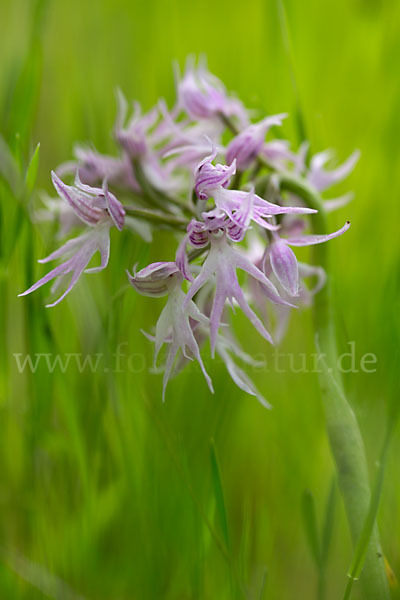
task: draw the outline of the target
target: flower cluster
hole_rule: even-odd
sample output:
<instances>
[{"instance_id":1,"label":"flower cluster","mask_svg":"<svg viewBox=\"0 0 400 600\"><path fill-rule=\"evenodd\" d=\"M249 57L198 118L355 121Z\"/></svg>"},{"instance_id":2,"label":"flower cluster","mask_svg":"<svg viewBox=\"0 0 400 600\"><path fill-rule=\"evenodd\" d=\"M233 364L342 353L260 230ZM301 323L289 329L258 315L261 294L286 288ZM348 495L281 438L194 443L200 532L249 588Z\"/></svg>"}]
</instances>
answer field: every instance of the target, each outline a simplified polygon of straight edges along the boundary
<instances>
[{"instance_id":1,"label":"flower cluster","mask_svg":"<svg viewBox=\"0 0 400 600\"><path fill-rule=\"evenodd\" d=\"M300 189L311 190L315 197L350 173L359 157L357 151L340 167L329 170L330 153L325 152L309 157L309 147L304 143L296 153L286 140L271 137L287 116L279 113L252 124L247 110L203 65L189 61L184 74L177 79L177 102L171 110L163 100L145 114L136 102L130 117L126 100L118 92L118 113L114 130L115 140L119 147L119 156L104 156L92 148L76 147L74 161L61 165L51 177L59 199L47 199L40 219L59 219L61 236L80 226L84 230L39 262L64 258L62 262L21 295L27 294L53 280L52 292L62 287L61 296L47 306L54 306L64 298L83 273L96 272L108 266L111 228L134 231L149 244L157 227L167 228L181 235L174 262L155 262L128 276L129 282L138 293L155 298L165 296L167 300L156 325L154 335L145 334L155 345L155 363L164 344L168 346L164 367L163 398L170 375L182 368L188 360L197 360L211 392L213 388L200 352L209 338L211 357L220 356L235 383L244 391L257 397L265 406L269 405L235 359L251 365L255 362L240 347L228 325L232 310L238 307L261 336L271 343L281 340L292 310L308 304L325 283L325 275L320 266L299 263L292 248L323 243L344 233L350 224L328 235L308 234L307 229L317 206L308 206ZM340 207L350 200L350 195L322 201L327 212ZM299 183L299 193L286 190L282 183L287 178ZM97 251L100 255L100 266L87 268ZM73 175L73 186L61 180ZM309 287L305 281L314 277L315 284Z\"/></svg>"}]
</instances>

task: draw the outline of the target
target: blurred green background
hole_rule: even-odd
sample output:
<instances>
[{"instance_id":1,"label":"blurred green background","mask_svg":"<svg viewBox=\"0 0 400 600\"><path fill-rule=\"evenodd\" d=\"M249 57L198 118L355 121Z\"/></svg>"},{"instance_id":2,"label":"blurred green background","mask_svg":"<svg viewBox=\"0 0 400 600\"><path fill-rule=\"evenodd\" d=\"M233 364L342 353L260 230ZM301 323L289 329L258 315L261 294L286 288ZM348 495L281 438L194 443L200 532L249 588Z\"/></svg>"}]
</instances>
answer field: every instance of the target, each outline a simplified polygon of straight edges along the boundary
<instances>
[{"instance_id":1,"label":"blurred green background","mask_svg":"<svg viewBox=\"0 0 400 600\"><path fill-rule=\"evenodd\" d=\"M113 235L110 267L100 275L84 277L65 302L53 309L44 309L48 288L21 300L16 295L45 272L36 261L52 249L52 229L31 224L4 181L0 188L1 209L0 494L0 597L7 599L57 599L118 600L238 598L287 600L317 598L317 575L303 525L301 508L305 490L312 491L321 528L335 472L327 443L316 374L302 373L253 372L253 378L274 409L270 412L235 387L218 361L207 364L217 392L211 397L196 367L171 381L164 406L161 402L161 377L150 373L152 347L138 330L150 330L164 301L140 298L131 290L124 291L126 267L174 258L175 239L162 232L150 248L132 236ZM291 61L283 41L278 8L274 0L204 2L119 0L30 2L26 0L0 0L0 76L1 133L19 161L26 161L39 141L41 145L38 187L51 193L50 170L71 157L75 141L92 142L100 152L114 152L111 131L115 115L115 87L149 107L161 96L173 103L172 60L183 63L188 53L206 53L210 69L249 106L268 113L291 112L283 132L297 145L295 115L300 105L313 152L333 147L342 161L357 147L363 154L354 174L335 191L355 190L354 203L329 218L332 230L350 218L353 226L347 235L331 244L341 351L354 341L357 361L367 352L377 355L377 372L346 375L346 387L363 431L373 480L390 403L398 401L399 382L400 196L400 84L400 4L395 0L285 0L293 52ZM379 517L384 552L395 574L400 575L400 519L399 436L392 442ZM341 501L336 493L332 544L326 569L326 599L342 598L352 551ZM58 367L51 374L43 363L34 374L18 372L14 353L102 353L101 366L94 374L71 366L64 375ZM314 351L311 317L307 311L294 317L280 352L311 355ZM241 318L236 319L237 332L247 350L273 361L273 352ZM116 374L114 357L119 345L124 357ZM393 598L400 597L394 582Z\"/></svg>"}]
</instances>

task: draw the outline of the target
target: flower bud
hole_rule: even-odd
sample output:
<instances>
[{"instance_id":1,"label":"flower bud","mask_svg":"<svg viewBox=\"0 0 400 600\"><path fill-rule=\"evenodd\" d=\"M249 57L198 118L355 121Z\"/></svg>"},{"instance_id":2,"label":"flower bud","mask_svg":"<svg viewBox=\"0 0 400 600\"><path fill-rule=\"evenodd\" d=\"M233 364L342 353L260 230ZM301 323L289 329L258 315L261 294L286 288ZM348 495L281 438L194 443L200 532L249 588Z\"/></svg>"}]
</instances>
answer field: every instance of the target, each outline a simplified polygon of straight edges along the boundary
<instances>
[{"instance_id":1,"label":"flower bud","mask_svg":"<svg viewBox=\"0 0 400 600\"><path fill-rule=\"evenodd\" d=\"M142 157L147 153L148 147L147 135L149 130L154 126L158 118L159 113L157 107L147 113L142 114L141 106L137 101L134 105L134 109L132 117L125 126L128 109L127 102L120 91L118 94L118 105L119 103L117 118L115 126L115 137L118 142L127 153L129 157L134 159Z\"/></svg>"},{"instance_id":2,"label":"flower bud","mask_svg":"<svg viewBox=\"0 0 400 600\"><path fill-rule=\"evenodd\" d=\"M274 273L279 282L288 294L292 296L297 296L299 287L298 263L294 252L288 247L284 241L277 239L272 244L269 250L269 254L271 266Z\"/></svg>"},{"instance_id":3,"label":"flower bud","mask_svg":"<svg viewBox=\"0 0 400 600\"><path fill-rule=\"evenodd\" d=\"M226 156L227 163L231 163L236 159L237 168L240 170L246 170L256 158L259 153L261 152L266 134L270 128L275 125L281 125L282 119L287 115L283 114L268 117L259 123L251 125L236 136L230 143L227 149Z\"/></svg>"},{"instance_id":4,"label":"flower bud","mask_svg":"<svg viewBox=\"0 0 400 600\"><path fill-rule=\"evenodd\" d=\"M202 64L197 69L193 64L188 63L185 73L178 86L178 93L180 102L182 106L190 116L194 119L210 118L220 112L224 112L225 105L228 101L223 85L217 78L212 76Z\"/></svg>"}]
</instances>

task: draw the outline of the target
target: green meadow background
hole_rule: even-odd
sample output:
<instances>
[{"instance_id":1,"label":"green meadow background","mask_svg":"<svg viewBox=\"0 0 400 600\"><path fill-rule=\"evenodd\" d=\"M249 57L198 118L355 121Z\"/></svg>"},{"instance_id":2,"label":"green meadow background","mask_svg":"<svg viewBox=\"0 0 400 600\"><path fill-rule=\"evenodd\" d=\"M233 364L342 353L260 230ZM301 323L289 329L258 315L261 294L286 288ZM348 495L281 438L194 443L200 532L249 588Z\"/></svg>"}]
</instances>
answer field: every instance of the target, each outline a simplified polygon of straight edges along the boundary
<instances>
[{"instance_id":1,"label":"green meadow background","mask_svg":"<svg viewBox=\"0 0 400 600\"><path fill-rule=\"evenodd\" d=\"M252 372L256 384L274 408L268 411L233 385L222 363L206 361L217 392L211 396L197 367L187 370L169 383L165 405L161 403L161 375L151 374L152 348L139 329L151 330L165 300L143 299L126 287L125 268L173 258L177 241L167 232L158 233L150 248L132 235L112 232L110 268L98 275L84 277L61 305L45 310L48 286L25 299L16 296L46 271L36 261L54 248L52 227L30 223L26 206L36 197L5 182L14 174L2 143L0 173L0 308L0 598L15 600L58 599L78 600L342 599L353 552L325 433L317 375L287 369L290 352L296 369L301 369L300 356L315 353L310 310L293 316L289 333L278 352L285 354L283 374L274 367L274 353L239 314L234 327L246 350L267 359L268 372ZM395 0L285 0L291 52L282 33L282 17L274 0L228 1L147 0L50 1L0 0L0 130L22 172L39 141L40 159L36 188L51 193L50 170L71 157L75 141L92 142L100 152L114 152L111 130L115 116L115 87L149 107L161 96L173 103L172 61L177 59L182 67L187 54L207 54L209 67L251 107L267 113L290 112L283 131L297 146L297 118L301 113L313 152L334 147L341 162L357 147L363 152L355 172L330 195L355 190L354 202L329 218L332 230L351 220L351 231L330 243L340 348L347 353L353 341L357 367L365 352L377 355L376 372L345 374L346 389L363 431L372 481L390 411L399 398L400 180L400 4ZM393 598L400 598L395 578L400 576L400 442L397 431L390 449L379 516L383 547L391 569ZM98 370L80 372L73 360L65 373L41 363L35 374L18 371L14 354L65 353L102 354ZM318 573L304 523L304 503L313 497L319 531L333 529L319 594ZM116 366L117 347L123 355Z\"/></svg>"}]
</instances>

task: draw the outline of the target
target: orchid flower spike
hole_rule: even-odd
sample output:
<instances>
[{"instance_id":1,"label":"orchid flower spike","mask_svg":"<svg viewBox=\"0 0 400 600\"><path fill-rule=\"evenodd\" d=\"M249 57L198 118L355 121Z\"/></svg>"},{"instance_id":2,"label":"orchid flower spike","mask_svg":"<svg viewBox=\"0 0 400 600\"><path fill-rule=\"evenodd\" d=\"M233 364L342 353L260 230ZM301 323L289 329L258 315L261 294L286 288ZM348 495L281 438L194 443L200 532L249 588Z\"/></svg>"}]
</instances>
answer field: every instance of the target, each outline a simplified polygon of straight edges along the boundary
<instances>
[{"instance_id":1,"label":"orchid flower spike","mask_svg":"<svg viewBox=\"0 0 400 600\"><path fill-rule=\"evenodd\" d=\"M280 113L251 124L248 111L208 70L204 62L189 59L182 77L177 77L177 100L170 109L162 98L145 114L135 102L132 116L128 115L128 103L120 92L114 137L119 149L115 156L103 154L90 147L76 146L74 160L63 164L51 177L59 198L44 200L45 208L31 212L36 221L59 219L58 238L78 226L82 232L40 261L44 263L57 259L62 262L20 295L25 295L52 281L52 292L62 288L60 297L47 306L54 306L66 296L83 273L100 271L108 265L111 227L140 236L150 245L158 228L173 232L177 240L174 262L153 262L137 272L128 273L129 283L142 296L167 299L155 328L155 336L144 334L155 342L155 363L164 344L168 346L164 368L163 399L169 379L189 360L197 360L211 392L212 384L199 350L209 337L212 357L218 352L233 380L243 392L256 396L264 406L268 404L236 360L252 365L252 360L238 345L228 328L233 308L239 307L262 337L270 342L279 341L287 327L292 308L307 306L324 284L326 275L321 266L298 262L294 248L327 242L347 231L350 223L327 235L307 235L308 219L316 210L307 206L307 201L348 175L358 160L359 153L355 152L339 167L329 170L330 152L318 153L308 161L309 145L305 141L295 153L286 139L274 139L272 128L281 126L286 114ZM346 204L352 195L346 194L337 198L324 200L324 211L328 212ZM92 258L99 252L101 265L89 268ZM75 185L64 184L63 177L75 174ZM315 286L306 286L310 277L316 278ZM124 207L112 191L124 199ZM275 314L272 320L268 319L271 308Z\"/></svg>"}]
</instances>

